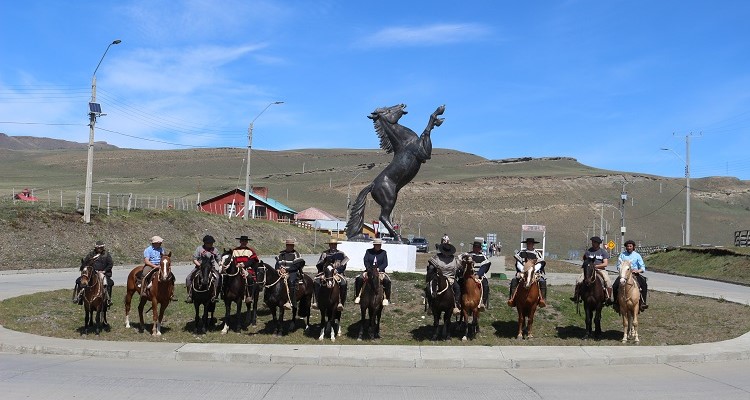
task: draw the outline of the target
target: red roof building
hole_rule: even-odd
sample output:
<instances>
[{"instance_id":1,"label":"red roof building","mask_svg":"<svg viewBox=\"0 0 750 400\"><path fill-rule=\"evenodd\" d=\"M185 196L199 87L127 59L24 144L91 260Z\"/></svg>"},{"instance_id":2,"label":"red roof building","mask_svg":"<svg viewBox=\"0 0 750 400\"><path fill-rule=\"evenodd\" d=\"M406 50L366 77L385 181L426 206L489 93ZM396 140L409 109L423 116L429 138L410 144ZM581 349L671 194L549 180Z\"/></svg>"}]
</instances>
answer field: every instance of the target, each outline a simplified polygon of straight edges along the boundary
<instances>
[{"instance_id":1,"label":"red roof building","mask_svg":"<svg viewBox=\"0 0 750 400\"><path fill-rule=\"evenodd\" d=\"M280 222L293 222L296 218L297 212L277 201L271 198L267 197L268 191L266 187L255 187L249 195L249 217L255 219L265 219ZM245 193L243 189L238 188L203 201L197 205L201 211L222 215L233 216L240 216L244 215L245 199Z\"/></svg>"}]
</instances>

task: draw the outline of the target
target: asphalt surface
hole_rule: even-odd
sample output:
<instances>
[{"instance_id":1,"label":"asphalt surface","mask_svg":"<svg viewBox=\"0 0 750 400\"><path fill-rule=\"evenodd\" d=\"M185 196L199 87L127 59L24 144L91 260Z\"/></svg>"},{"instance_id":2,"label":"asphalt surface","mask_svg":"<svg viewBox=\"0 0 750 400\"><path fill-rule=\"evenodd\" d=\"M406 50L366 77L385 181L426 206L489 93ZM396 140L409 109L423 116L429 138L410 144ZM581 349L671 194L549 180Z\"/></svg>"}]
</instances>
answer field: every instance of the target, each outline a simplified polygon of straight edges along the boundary
<instances>
[{"instance_id":1,"label":"asphalt surface","mask_svg":"<svg viewBox=\"0 0 750 400\"><path fill-rule=\"evenodd\" d=\"M624 345L598 346L420 346L311 344L307 345L230 344L116 342L79 339L61 339L16 332L0 326L0 353L43 354L138 360L147 359L288 365L306 365L352 367L417 368L524 369L680 363L696 363L750 359L750 333L723 342L673 346L646 346ZM8 271L0 273L0 300L25 294L71 287L79 273L77 269ZM750 287L649 272L649 289L718 298L743 304L750 304ZM560 274L548 273L548 280L553 284L570 284L574 282L576 274ZM118 283L124 282L131 267L115 267L113 279ZM186 277L191 265L179 265L172 268L177 277ZM493 271L497 273L499 268L493 262ZM316 256L306 256L312 261Z\"/></svg>"}]
</instances>

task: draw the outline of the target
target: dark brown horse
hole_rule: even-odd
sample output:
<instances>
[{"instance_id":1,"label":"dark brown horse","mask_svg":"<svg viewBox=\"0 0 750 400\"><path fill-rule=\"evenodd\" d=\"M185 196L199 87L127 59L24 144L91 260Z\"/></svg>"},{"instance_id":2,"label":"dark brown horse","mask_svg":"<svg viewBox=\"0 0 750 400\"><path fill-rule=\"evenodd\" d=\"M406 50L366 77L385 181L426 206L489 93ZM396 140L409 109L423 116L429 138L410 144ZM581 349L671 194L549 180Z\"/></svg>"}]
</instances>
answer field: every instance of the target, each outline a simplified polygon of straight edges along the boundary
<instances>
[{"instance_id":1,"label":"dark brown horse","mask_svg":"<svg viewBox=\"0 0 750 400\"><path fill-rule=\"evenodd\" d=\"M175 278L171 271L171 252L162 255L161 261L158 269L153 272L148 279L144 280L144 285L151 284L151 288L146 291L145 295L141 295L137 287L137 274L142 271L144 266L137 266L129 273L127 281L125 301L125 324L126 328L130 328L129 314L131 302L134 293L138 292L141 297L138 307L140 324L139 328L139 332L143 332L145 324L143 315L144 307L147 301L151 300L153 318L152 335L157 336L161 336L161 325L164 313L171 300L174 290L174 284Z\"/></svg>"},{"instance_id":2,"label":"dark brown horse","mask_svg":"<svg viewBox=\"0 0 750 400\"><path fill-rule=\"evenodd\" d=\"M535 273L535 267L536 259L529 259L524 264L523 276L518 283L514 302L518 315L518 326L517 339L524 339L524 331L526 334L525 339L530 339L534 337L532 330L535 313L540 302L539 274Z\"/></svg>"},{"instance_id":3,"label":"dark brown horse","mask_svg":"<svg viewBox=\"0 0 750 400\"><path fill-rule=\"evenodd\" d=\"M452 311L455 305L453 288L448 278L443 274L441 269L437 268L432 265L428 265L426 278L427 276L428 283L426 290L428 301L433 317L433 322L434 332L430 340L435 341L439 339L446 340L450 340L449 328ZM442 331L441 333L440 325L441 315L443 320Z\"/></svg>"},{"instance_id":4,"label":"dark brown horse","mask_svg":"<svg viewBox=\"0 0 750 400\"><path fill-rule=\"evenodd\" d=\"M334 343L336 336L341 336L341 312L337 308L340 298L341 290L340 292L339 279L347 279L337 274L332 260L327 259L322 271L321 284L317 301L321 316L319 341L324 340L326 331L330 332L330 340Z\"/></svg>"},{"instance_id":5,"label":"dark brown horse","mask_svg":"<svg viewBox=\"0 0 750 400\"><path fill-rule=\"evenodd\" d=\"M108 325L106 315L107 308L104 296L106 289L104 285L104 274L94 270L93 265L85 265L81 271L80 287L83 287L83 301L85 317L84 318L84 329L82 334L88 334L89 328L94 325L95 335L100 335L102 321L106 325ZM96 312L95 323L94 322L94 312Z\"/></svg>"},{"instance_id":6,"label":"dark brown horse","mask_svg":"<svg viewBox=\"0 0 750 400\"><path fill-rule=\"evenodd\" d=\"M463 269L461 301L462 311L462 318L464 322L464 333L461 341L465 341L470 338L473 339L479 331L479 306L482 301L482 285L480 280L475 277L474 267L475 263L471 255L465 254L461 258L461 264ZM471 316L471 322L468 321Z\"/></svg>"},{"instance_id":7,"label":"dark brown horse","mask_svg":"<svg viewBox=\"0 0 750 400\"><path fill-rule=\"evenodd\" d=\"M600 337L602 333L601 328L601 312L607 296L603 281L598 275L594 266L594 262L587 259L583 262L584 278L580 285L580 289L579 293L583 303L585 312L586 331L585 340L592 336L592 319L596 329L593 333L596 338Z\"/></svg>"},{"instance_id":8,"label":"dark brown horse","mask_svg":"<svg viewBox=\"0 0 750 400\"><path fill-rule=\"evenodd\" d=\"M221 257L221 263L223 271L223 281L222 296L225 306L224 327L220 334L226 334L230 328L232 303L236 304L236 312L235 323L233 331L238 332L243 328L242 313L242 305L244 301L247 288L246 285L246 280L243 276L242 271L232 259L232 250L225 249Z\"/></svg>"},{"instance_id":9,"label":"dark brown horse","mask_svg":"<svg viewBox=\"0 0 750 400\"><path fill-rule=\"evenodd\" d=\"M280 336L286 333L284 330L284 316L285 310L283 306L289 299L286 275L280 275L278 271L264 263L262 273L264 281L269 283L264 284L264 302L271 312L273 319L273 332L275 336ZM300 271L303 283L299 283L296 292L297 306L292 308L292 328L294 328L297 315L306 318L305 323L305 330L309 329L309 322L313 289L313 283L312 278Z\"/></svg>"},{"instance_id":10,"label":"dark brown horse","mask_svg":"<svg viewBox=\"0 0 750 400\"><path fill-rule=\"evenodd\" d=\"M366 278L361 291L360 300L360 308L361 312L360 327L357 339L358 341L362 340L365 328L366 328L370 339L380 339L380 321L383 308L384 290L380 280L380 274L377 267L369 267L366 271ZM366 325L366 317L369 313L369 320Z\"/></svg>"},{"instance_id":11,"label":"dark brown horse","mask_svg":"<svg viewBox=\"0 0 750 400\"><path fill-rule=\"evenodd\" d=\"M196 334L206 333L213 318L215 307L215 303L211 301L215 291L220 290L215 286L219 283L215 281L212 268L213 264L211 258L205 256L201 258L201 264L193 275L191 283L192 287L192 299L195 312L194 323ZM204 313L199 313L202 305Z\"/></svg>"}]
</instances>

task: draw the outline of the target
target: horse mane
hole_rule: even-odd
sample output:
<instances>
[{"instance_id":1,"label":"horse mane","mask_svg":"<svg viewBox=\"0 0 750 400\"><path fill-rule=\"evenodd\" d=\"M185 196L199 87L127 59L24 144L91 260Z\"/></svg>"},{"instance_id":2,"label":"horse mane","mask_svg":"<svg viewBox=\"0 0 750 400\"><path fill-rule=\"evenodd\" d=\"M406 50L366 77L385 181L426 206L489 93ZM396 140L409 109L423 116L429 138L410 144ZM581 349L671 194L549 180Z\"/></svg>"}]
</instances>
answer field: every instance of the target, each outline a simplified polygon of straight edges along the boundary
<instances>
[{"instance_id":1,"label":"horse mane","mask_svg":"<svg viewBox=\"0 0 750 400\"><path fill-rule=\"evenodd\" d=\"M374 127L377 134L380 140L380 148L388 154L392 153L394 151L393 146L390 139L381 122L382 118L378 118L373 120Z\"/></svg>"}]
</instances>

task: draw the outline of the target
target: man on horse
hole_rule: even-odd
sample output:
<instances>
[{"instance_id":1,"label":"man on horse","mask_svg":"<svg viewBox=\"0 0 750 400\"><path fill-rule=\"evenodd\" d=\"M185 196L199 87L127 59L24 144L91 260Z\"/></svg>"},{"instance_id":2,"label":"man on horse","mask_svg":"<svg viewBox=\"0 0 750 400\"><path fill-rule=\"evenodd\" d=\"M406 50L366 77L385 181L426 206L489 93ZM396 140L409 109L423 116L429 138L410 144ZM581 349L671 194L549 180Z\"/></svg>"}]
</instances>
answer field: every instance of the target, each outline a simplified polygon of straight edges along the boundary
<instances>
[{"instance_id":1,"label":"man on horse","mask_svg":"<svg viewBox=\"0 0 750 400\"><path fill-rule=\"evenodd\" d=\"M337 306L337 311L342 311L346 299L347 291L347 281L344 274L349 259L343 251L337 249L338 242L335 238L331 238L327 243L329 244L329 249L322 252L316 265L318 273L314 279L314 297L312 307L316 309L321 286L321 280L324 267L331 264L340 278L338 282L340 290L340 300Z\"/></svg>"},{"instance_id":2,"label":"man on horse","mask_svg":"<svg viewBox=\"0 0 750 400\"><path fill-rule=\"evenodd\" d=\"M355 289L357 296L354 301L355 305L360 303L360 297L366 275L366 270L375 266L381 274L384 294L382 305L385 306L389 305L391 296L391 280L385 272L388 264L387 252L382 249L382 239L377 238L373 240L373 248L366 250L363 260L365 271L355 278Z\"/></svg>"},{"instance_id":3,"label":"man on horse","mask_svg":"<svg viewBox=\"0 0 750 400\"><path fill-rule=\"evenodd\" d=\"M608 298L605 303L609 305L613 304L613 296L610 278L606 270L608 263L609 255L607 251L601 248L602 239L597 236L590 237L591 247L587 249L583 257L584 261L592 262L597 274L601 277L604 282ZM584 278L583 271L576 280L574 296L570 298L572 301L576 302L580 301L580 285Z\"/></svg>"},{"instance_id":4,"label":"man on horse","mask_svg":"<svg viewBox=\"0 0 750 400\"><path fill-rule=\"evenodd\" d=\"M187 275L186 280L187 297L186 302L188 303L192 303L193 287L193 277L200 269L204 259L210 262L211 274L214 280L213 291L211 301L213 302L217 302L220 288L222 287L221 280L221 276L216 267L220 262L220 258L218 250L214 246L215 240L211 235L207 235L202 238L203 244L198 246L194 252L193 259L194 269Z\"/></svg>"},{"instance_id":5,"label":"man on horse","mask_svg":"<svg viewBox=\"0 0 750 400\"><path fill-rule=\"evenodd\" d=\"M249 247L248 243L250 239L247 235L242 235L236 238L240 243L240 245L233 249L231 257L236 266L238 267L246 281L246 287L251 287L255 282L256 276L256 272L254 268L260 261L257 251L253 248ZM246 297L250 295L246 293ZM247 298L245 300L247 303Z\"/></svg>"},{"instance_id":6,"label":"man on horse","mask_svg":"<svg viewBox=\"0 0 750 400\"><path fill-rule=\"evenodd\" d=\"M106 287L105 296L105 300L108 307L112 305L111 297L112 289L114 283L111 278L112 274L113 261L109 252L105 249L105 245L103 241L97 240L94 249L83 258L80 268L81 272L86 265L92 265L95 272L101 271L105 274L105 279L103 283ZM73 302L81 305L83 300L81 294L82 288L80 288L80 283L81 277L79 276L76 281L74 291Z\"/></svg>"},{"instance_id":7,"label":"man on horse","mask_svg":"<svg viewBox=\"0 0 750 400\"><path fill-rule=\"evenodd\" d=\"M455 256L455 247L449 243L442 243L439 248L439 252L428 261L428 273L426 278L429 284L431 278L430 270L440 270L444 276L448 278L448 282L451 286L454 297L454 305L452 313L457 316L460 312L459 308L461 296L461 288L457 278L460 274L461 265L458 257ZM429 287L425 291L429 296Z\"/></svg>"},{"instance_id":8,"label":"man on horse","mask_svg":"<svg viewBox=\"0 0 750 400\"><path fill-rule=\"evenodd\" d=\"M275 269L283 273L287 273L287 284L289 300L284 305L284 309L291 310L296 307L296 294L298 283L298 279L305 264L305 262L298 251L295 250L296 241L293 239L285 239L285 249L280 251L279 255L276 258L276 262Z\"/></svg>"},{"instance_id":9,"label":"man on horse","mask_svg":"<svg viewBox=\"0 0 750 400\"><path fill-rule=\"evenodd\" d=\"M628 240L624 243L625 251L620 254L618 258L617 269L619 271L623 261L629 261L631 270L638 284L641 296L640 309L642 311L648 308L647 299L647 279L641 274L646 271L646 267L642 257L639 253L635 251L636 243L632 240ZM617 299L619 284L619 279L616 279L613 285L613 297ZM619 306L616 300L613 304L613 308L618 311Z\"/></svg>"},{"instance_id":10,"label":"man on horse","mask_svg":"<svg viewBox=\"0 0 750 400\"><path fill-rule=\"evenodd\" d=\"M154 236L150 239L151 245L146 248L143 253L144 261L144 265L140 277L140 294L145 297L147 289L150 287L150 283L145 285L145 280L152 270L158 269L161 262L162 255L165 251L162 245L164 240L159 236ZM175 301L178 299L173 295L170 301Z\"/></svg>"},{"instance_id":11,"label":"man on horse","mask_svg":"<svg viewBox=\"0 0 750 400\"><path fill-rule=\"evenodd\" d=\"M541 295L539 307L546 307L546 289L545 268L546 263L543 259L544 257L542 251L535 249L535 244L541 243L532 237L527 237L523 243L526 245L526 248L517 251L514 257L516 262L515 263L516 272L515 277L511 280L510 285L509 299L507 304L512 307L514 306L515 289L518 285L519 279L523 276L524 264L530 260L534 261L535 272L540 274L539 281L539 287Z\"/></svg>"},{"instance_id":12,"label":"man on horse","mask_svg":"<svg viewBox=\"0 0 750 400\"><path fill-rule=\"evenodd\" d=\"M472 250L467 254L472 257L475 264L475 274L479 279L482 285L482 300L487 299L489 295L489 287L485 275L489 270L491 266L491 262L482 251L482 244L478 241L474 241L472 245ZM479 308L481 310L485 308L484 301L480 301Z\"/></svg>"}]
</instances>

